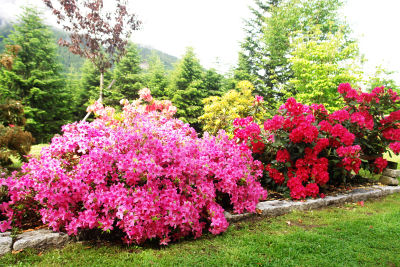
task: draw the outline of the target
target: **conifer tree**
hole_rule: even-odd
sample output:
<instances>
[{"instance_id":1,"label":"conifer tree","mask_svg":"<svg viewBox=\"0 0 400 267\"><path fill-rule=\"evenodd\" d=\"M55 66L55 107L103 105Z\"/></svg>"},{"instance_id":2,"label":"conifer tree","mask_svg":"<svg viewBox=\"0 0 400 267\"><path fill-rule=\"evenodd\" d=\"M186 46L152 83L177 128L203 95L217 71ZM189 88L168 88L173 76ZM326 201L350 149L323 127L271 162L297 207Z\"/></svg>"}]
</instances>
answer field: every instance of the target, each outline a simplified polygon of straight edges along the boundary
<instances>
[{"instance_id":1,"label":"conifer tree","mask_svg":"<svg viewBox=\"0 0 400 267\"><path fill-rule=\"evenodd\" d=\"M149 60L149 67L147 72L144 76L144 85L151 90L153 96L159 99L165 98L167 95L168 80L167 77L165 67L159 56L154 52L153 52Z\"/></svg>"},{"instance_id":2,"label":"conifer tree","mask_svg":"<svg viewBox=\"0 0 400 267\"><path fill-rule=\"evenodd\" d=\"M26 129L33 134L37 141L42 142L48 141L54 134L60 131L60 127L70 119L70 102L69 97L64 88L65 82L64 78L61 73L61 65L57 60L55 41L51 32L48 27L43 22L38 11L31 8L25 8L24 12L19 19L19 23L14 26L14 30L5 41L11 45L19 45L21 48L11 70L3 69L0 75L0 86L8 89L11 93L11 98L21 101L25 107L25 112L27 120Z\"/></svg>"},{"instance_id":3,"label":"conifer tree","mask_svg":"<svg viewBox=\"0 0 400 267\"><path fill-rule=\"evenodd\" d=\"M143 88L143 85L140 65L141 59L138 50L135 44L130 43L126 49L126 53L116 65L114 72L115 85L113 90L112 103L116 104L123 98L130 99L130 100L139 98L138 91Z\"/></svg>"},{"instance_id":4,"label":"conifer tree","mask_svg":"<svg viewBox=\"0 0 400 267\"><path fill-rule=\"evenodd\" d=\"M168 95L169 97L177 108L177 116L184 121L190 123L196 130L200 131L201 127L197 118L201 115L203 108L202 99L207 96L203 84L203 69L199 61L196 57L192 48L188 48L184 56L177 64L172 74L170 85L168 89Z\"/></svg>"},{"instance_id":5,"label":"conifer tree","mask_svg":"<svg viewBox=\"0 0 400 267\"><path fill-rule=\"evenodd\" d=\"M90 60L85 60L85 61L81 69L81 76L78 93L77 104L78 118L83 118L81 117L85 115L87 106L89 105L98 99L99 85L100 72L93 64ZM109 70L104 73L104 81L107 83L111 81L112 75ZM110 104L109 101L112 100L108 98L112 94L111 90L106 90L103 92L105 97L107 95L107 100L106 104Z\"/></svg>"}]
</instances>

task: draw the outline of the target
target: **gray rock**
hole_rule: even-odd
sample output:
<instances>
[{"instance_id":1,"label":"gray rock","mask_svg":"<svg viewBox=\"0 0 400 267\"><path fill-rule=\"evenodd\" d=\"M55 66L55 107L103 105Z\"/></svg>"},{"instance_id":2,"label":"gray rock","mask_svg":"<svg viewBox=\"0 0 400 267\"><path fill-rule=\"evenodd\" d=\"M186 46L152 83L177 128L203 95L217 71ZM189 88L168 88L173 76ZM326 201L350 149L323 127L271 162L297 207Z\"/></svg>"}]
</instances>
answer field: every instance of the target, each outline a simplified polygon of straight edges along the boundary
<instances>
[{"instance_id":1,"label":"gray rock","mask_svg":"<svg viewBox=\"0 0 400 267\"><path fill-rule=\"evenodd\" d=\"M1 256L9 252L11 252L12 248L12 238L9 231L4 233L0 233L0 256Z\"/></svg>"},{"instance_id":2,"label":"gray rock","mask_svg":"<svg viewBox=\"0 0 400 267\"><path fill-rule=\"evenodd\" d=\"M385 176L390 176L388 177L396 178L400 177L400 170L390 169L385 169L382 174Z\"/></svg>"},{"instance_id":3,"label":"gray rock","mask_svg":"<svg viewBox=\"0 0 400 267\"><path fill-rule=\"evenodd\" d=\"M326 206L342 204L349 200L349 196L347 195L340 194L336 196L328 196L324 198L326 205Z\"/></svg>"},{"instance_id":4,"label":"gray rock","mask_svg":"<svg viewBox=\"0 0 400 267\"><path fill-rule=\"evenodd\" d=\"M52 232L51 230L43 229L34 231L26 232L17 236L17 238L13 246L13 250L20 250L28 248L44 249L50 247L60 247L66 244L69 240L68 234Z\"/></svg>"},{"instance_id":5,"label":"gray rock","mask_svg":"<svg viewBox=\"0 0 400 267\"><path fill-rule=\"evenodd\" d=\"M400 191L400 187L396 186L386 186L382 187L382 195L384 195L384 196L396 193L399 193Z\"/></svg>"},{"instance_id":6,"label":"gray rock","mask_svg":"<svg viewBox=\"0 0 400 267\"><path fill-rule=\"evenodd\" d=\"M274 217L289 213L295 210L300 210L300 211L320 208L331 205L337 205L349 202L355 202L384 196L400 192L400 187L386 186L371 186L373 187L355 189L351 192L344 194L340 194L336 196L328 196L322 199L309 199L305 201L297 201L275 200L261 202L257 204L258 214L269 217ZM232 214L224 212L226 219L230 222L234 222L258 215L256 213Z\"/></svg>"},{"instance_id":7,"label":"gray rock","mask_svg":"<svg viewBox=\"0 0 400 267\"><path fill-rule=\"evenodd\" d=\"M399 185L399 181L398 179L383 175L382 175L380 179L379 180L380 183L384 185L397 186Z\"/></svg>"}]
</instances>

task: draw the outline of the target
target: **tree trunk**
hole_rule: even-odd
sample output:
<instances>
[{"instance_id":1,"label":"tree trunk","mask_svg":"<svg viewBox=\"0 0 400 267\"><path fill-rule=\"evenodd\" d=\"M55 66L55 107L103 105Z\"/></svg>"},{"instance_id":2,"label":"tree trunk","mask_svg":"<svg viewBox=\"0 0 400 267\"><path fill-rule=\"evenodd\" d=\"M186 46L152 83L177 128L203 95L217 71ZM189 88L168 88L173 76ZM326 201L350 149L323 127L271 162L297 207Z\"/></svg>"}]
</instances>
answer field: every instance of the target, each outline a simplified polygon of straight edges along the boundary
<instances>
[{"instance_id":1,"label":"tree trunk","mask_svg":"<svg viewBox=\"0 0 400 267\"><path fill-rule=\"evenodd\" d=\"M104 78L104 72L101 72L100 75L100 81L99 98L98 102L101 103L102 103L103 99L103 94Z\"/></svg>"},{"instance_id":2,"label":"tree trunk","mask_svg":"<svg viewBox=\"0 0 400 267\"><path fill-rule=\"evenodd\" d=\"M97 101L97 102L102 103L103 93L104 76L101 75L100 80L100 96L98 100ZM113 79L107 88L108 91L111 87L112 87L116 80L114 79ZM85 122L88 117L90 116L91 112L88 112L82 121L83 122Z\"/></svg>"}]
</instances>

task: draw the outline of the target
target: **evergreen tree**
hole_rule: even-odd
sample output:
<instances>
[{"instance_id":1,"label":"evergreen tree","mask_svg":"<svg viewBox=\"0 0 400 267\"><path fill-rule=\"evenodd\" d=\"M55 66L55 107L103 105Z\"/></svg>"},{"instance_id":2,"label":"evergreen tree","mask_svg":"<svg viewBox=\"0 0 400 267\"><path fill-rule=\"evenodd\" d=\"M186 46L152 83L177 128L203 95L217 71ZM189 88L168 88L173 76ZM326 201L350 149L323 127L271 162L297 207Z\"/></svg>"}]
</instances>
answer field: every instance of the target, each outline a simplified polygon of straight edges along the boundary
<instances>
[{"instance_id":1,"label":"evergreen tree","mask_svg":"<svg viewBox=\"0 0 400 267\"><path fill-rule=\"evenodd\" d=\"M188 48L183 58L177 64L172 74L170 85L168 89L168 96L177 108L177 116L184 121L190 123L196 130L200 131L201 127L197 118L202 114L203 106L202 99L207 96L207 95L203 86L203 69L199 61L196 57L192 48Z\"/></svg>"},{"instance_id":2,"label":"evergreen tree","mask_svg":"<svg viewBox=\"0 0 400 267\"><path fill-rule=\"evenodd\" d=\"M48 141L52 135L60 131L60 127L70 119L70 102L69 97L64 87L65 81L61 73L61 66L57 60L55 41L51 32L48 27L44 24L40 15L35 9L29 8L25 8L24 12L19 19L19 23L14 26L14 31L6 38L6 43L13 45L18 45L22 48L14 62L12 70L3 69L0 78L0 86L4 88L8 88L13 99L22 101L25 107L25 113L27 118L26 129L33 134L37 141L42 142Z\"/></svg>"},{"instance_id":3,"label":"evergreen tree","mask_svg":"<svg viewBox=\"0 0 400 267\"><path fill-rule=\"evenodd\" d=\"M100 72L93 64L90 60L85 60L85 61L81 69L81 74L80 85L78 93L79 97L77 98L78 118L82 118L86 112L87 106L98 99L99 85ZM113 100L108 98L114 93L110 90L102 92L106 98L105 104L111 104L108 102ZM108 70L104 75L104 79L105 83L110 83L112 76Z\"/></svg>"},{"instance_id":4,"label":"evergreen tree","mask_svg":"<svg viewBox=\"0 0 400 267\"><path fill-rule=\"evenodd\" d=\"M217 73L215 69L209 69L204 73L203 86L205 88L205 92L206 96L204 97L215 96L221 96L224 92L223 86L224 84L224 76L218 73Z\"/></svg>"},{"instance_id":5,"label":"evergreen tree","mask_svg":"<svg viewBox=\"0 0 400 267\"><path fill-rule=\"evenodd\" d=\"M144 85L151 90L153 96L159 99L165 98L167 93L166 89L168 86L168 80L166 74L165 67L159 56L153 51L153 52L149 59L149 65L148 72L144 76Z\"/></svg>"},{"instance_id":6,"label":"evergreen tree","mask_svg":"<svg viewBox=\"0 0 400 267\"><path fill-rule=\"evenodd\" d=\"M287 96L287 89L288 82L293 76L293 72L291 64L288 60L290 57L290 45L291 41L296 35L307 34L311 30L314 25L320 25L322 33L321 38L326 38L328 34L337 32L340 28L344 28L345 38L348 42L349 27L338 19L337 11L342 4L342 0L310 0L306 1L296 0L284 0L266 1L256 0L256 8L252 9L253 18L246 22L247 36L242 45L242 50L239 55L239 65L235 73L235 77L240 78L247 78L255 84L256 93L262 95L267 103L272 107L276 105L282 98Z\"/></svg>"},{"instance_id":7,"label":"evergreen tree","mask_svg":"<svg viewBox=\"0 0 400 267\"><path fill-rule=\"evenodd\" d=\"M126 49L126 53L116 65L114 72L115 85L114 86L115 90L113 90L112 103L116 104L120 102L118 101L124 98L132 100L138 98L138 91L143 88L143 84L140 65L140 56L137 49L136 44L130 43Z\"/></svg>"}]
</instances>

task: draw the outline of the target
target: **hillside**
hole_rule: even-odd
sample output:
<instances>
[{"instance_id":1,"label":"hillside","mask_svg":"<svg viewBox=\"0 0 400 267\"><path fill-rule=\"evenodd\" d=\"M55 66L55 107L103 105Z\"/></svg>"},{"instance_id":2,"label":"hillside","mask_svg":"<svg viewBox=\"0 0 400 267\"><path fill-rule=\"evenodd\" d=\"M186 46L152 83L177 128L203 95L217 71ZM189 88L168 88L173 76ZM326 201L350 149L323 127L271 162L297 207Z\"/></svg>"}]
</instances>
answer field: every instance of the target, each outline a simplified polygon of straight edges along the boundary
<instances>
[{"instance_id":1,"label":"hillside","mask_svg":"<svg viewBox=\"0 0 400 267\"><path fill-rule=\"evenodd\" d=\"M173 68L173 64L179 59L175 57L158 50L143 45L137 44L140 56L141 56L142 66L146 66L149 59L153 52L160 57L161 61L164 63L166 70L170 70ZM79 70L83 64L84 59L80 57L69 52L67 48L63 47L59 47L57 44L58 49L58 53L60 57L60 61L63 65L66 72L74 71L79 71ZM9 35L12 30L12 25L7 23L3 22L0 27L0 52L4 51L4 44L3 40ZM52 28L55 38L55 42L61 38L67 38L68 35L64 32L58 29Z\"/></svg>"}]
</instances>

